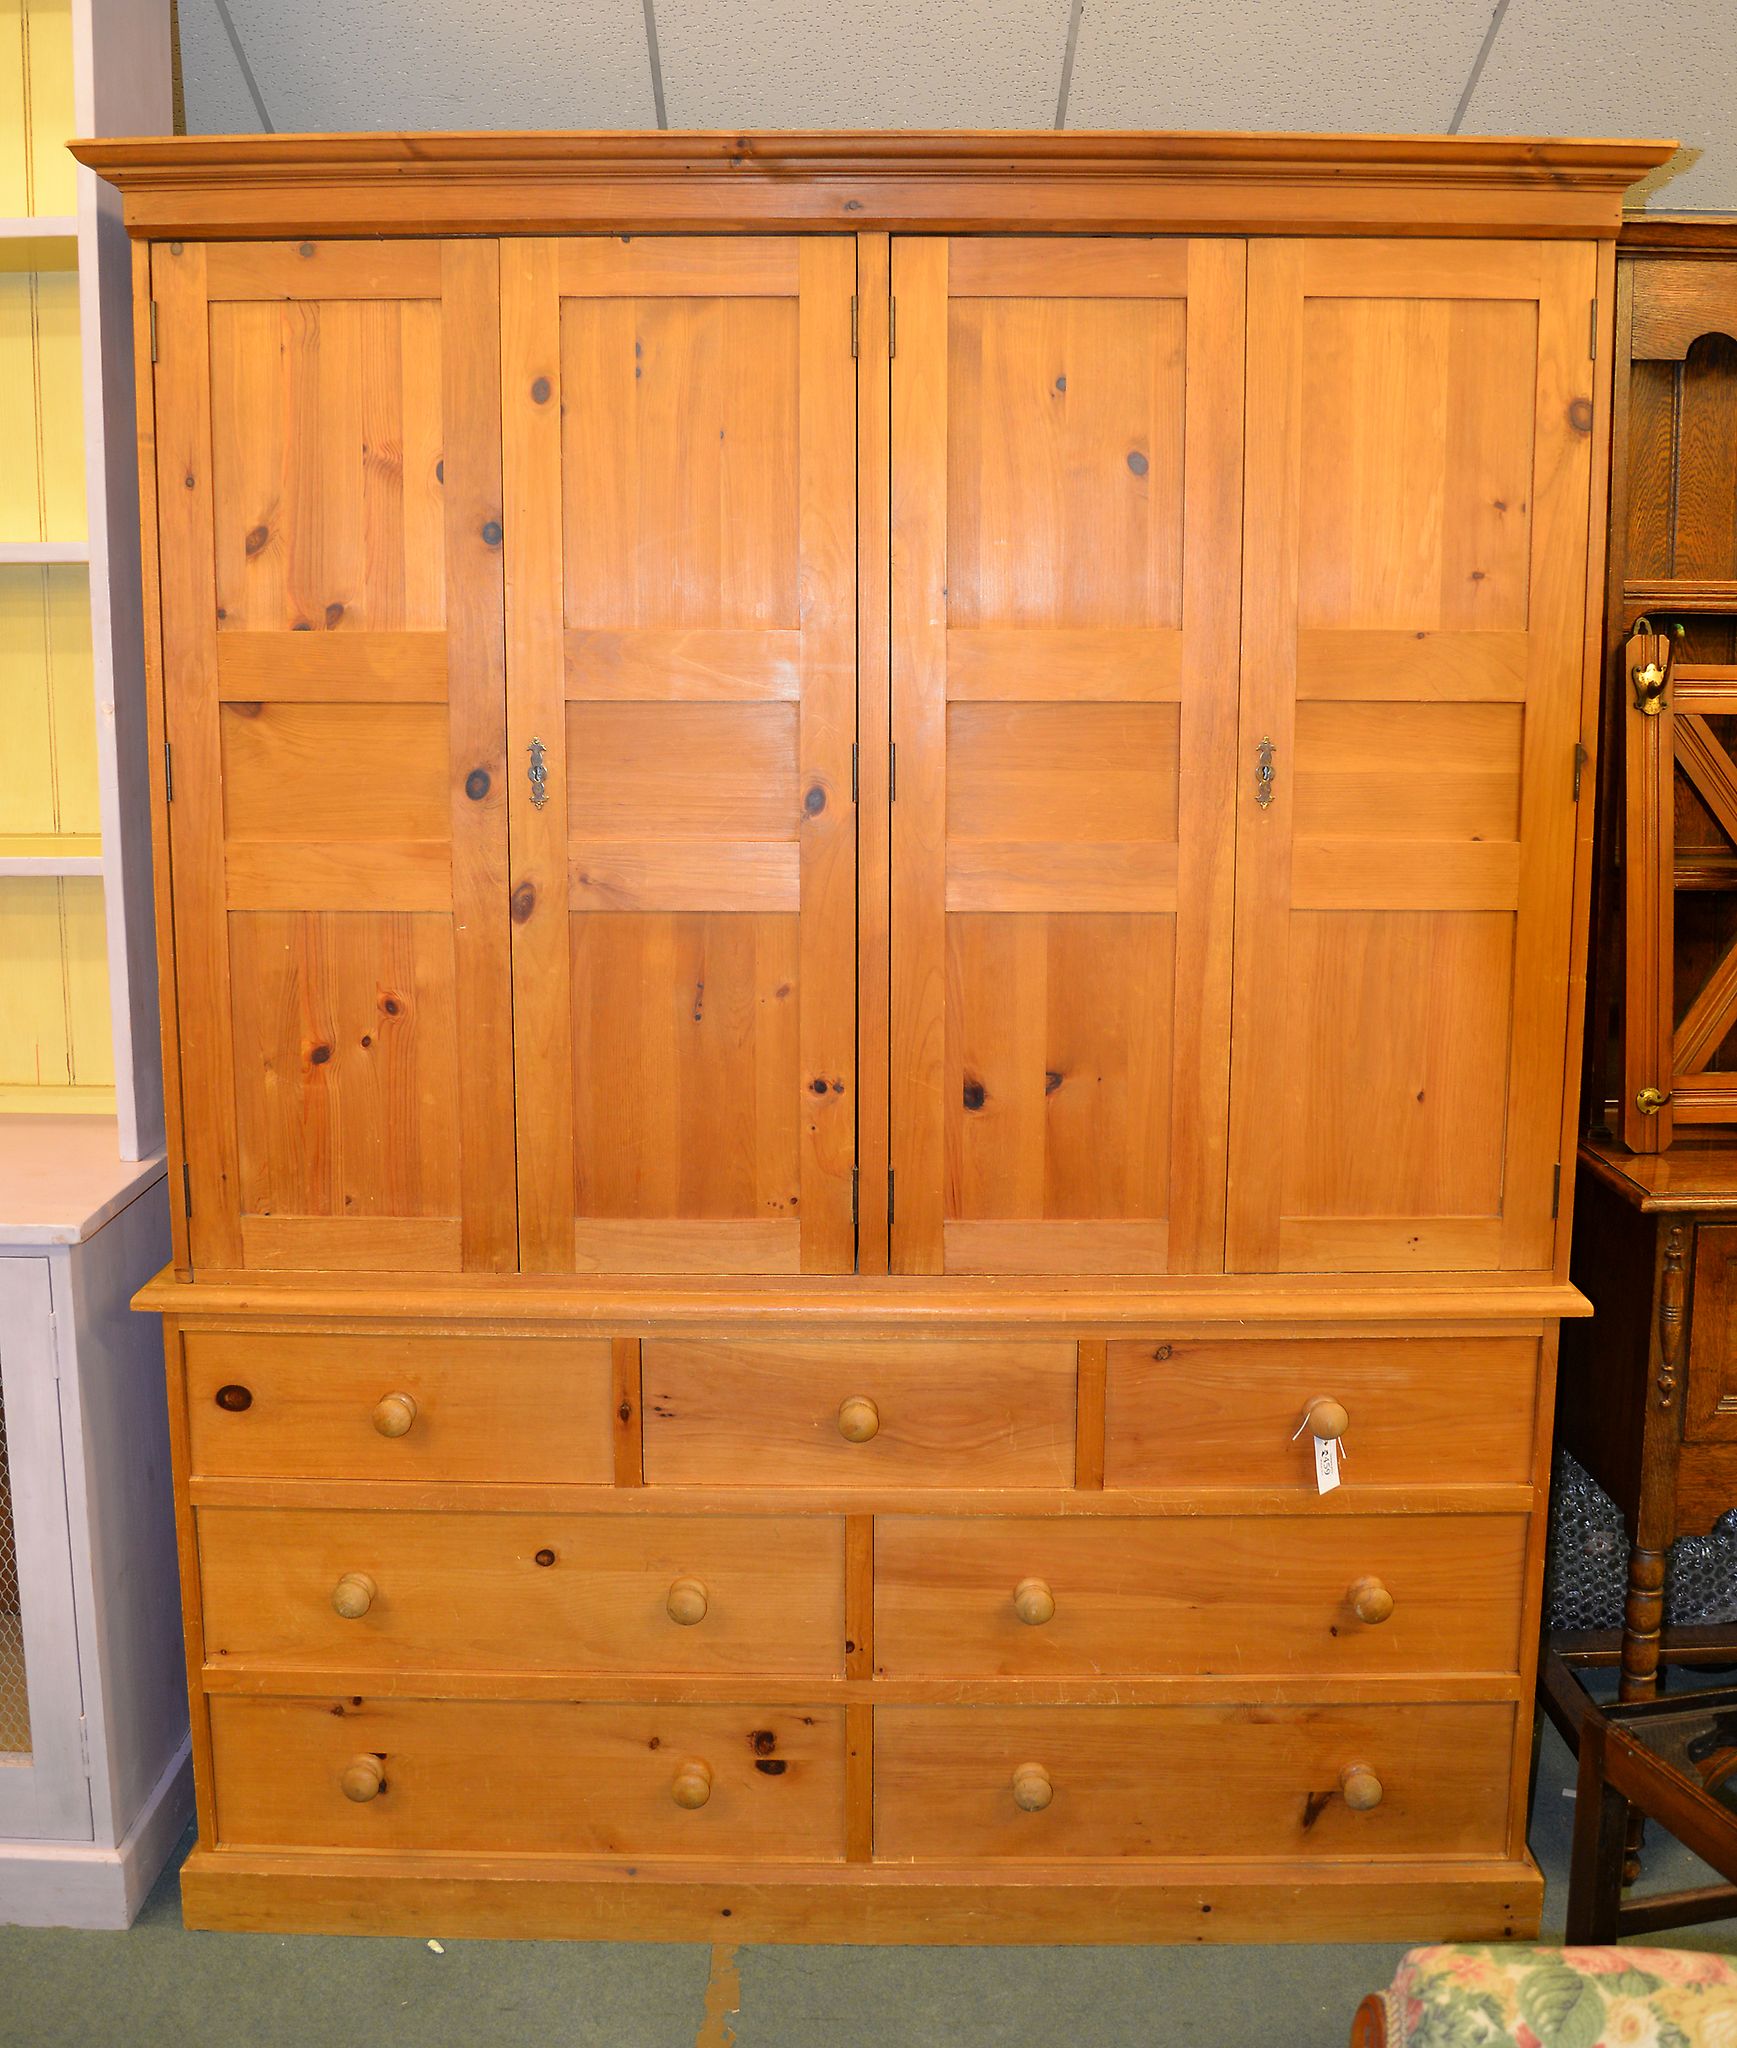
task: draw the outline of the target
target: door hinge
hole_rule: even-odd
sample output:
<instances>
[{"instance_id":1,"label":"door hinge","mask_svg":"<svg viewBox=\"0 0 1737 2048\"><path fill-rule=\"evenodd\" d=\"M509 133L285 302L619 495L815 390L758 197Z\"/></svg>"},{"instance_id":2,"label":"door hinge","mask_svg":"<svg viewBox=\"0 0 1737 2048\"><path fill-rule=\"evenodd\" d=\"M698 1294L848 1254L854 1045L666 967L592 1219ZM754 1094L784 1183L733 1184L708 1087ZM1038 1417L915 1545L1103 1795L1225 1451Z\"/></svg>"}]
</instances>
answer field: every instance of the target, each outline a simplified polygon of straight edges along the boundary
<instances>
[{"instance_id":1,"label":"door hinge","mask_svg":"<svg viewBox=\"0 0 1737 2048\"><path fill-rule=\"evenodd\" d=\"M853 742L851 746L851 793L853 804L858 801L859 786L858 771L859 763L858 744Z\"/></svg>"},{"instance_id":2,"label":"door hinge","mask_svg":"<svg viewBox=\"0 0 1737 2048\"><path fill-rule=\"evenodd\" d=\"M158 362L158 304L153 298L149 303L149 325L150 359L153 365Z\"/></svg>"},{"instance_id":3,"label":"door hinge","mask_svg":"<svg viewBox=\"0 0 1737 2048\"><path fill-rule=\"evenodd\" d=\"M886 1220L889 1231L893 1228L895 1216L895 1180L894 1173L890 1168L887 1177L887 1201Z\"/></svg>"},{"instance_id":4,"label":"door hinge","mask_svg":"<svg viewBox=\"0 0 1737 2048\"><path fill-rule=\"evenodd\" d=\"M1584 768L1589 758L1588 752L1584 745L1577 741L1574 747L1573 790L1573 801L1577 804L1581 799L1582 777Z\"/></svg>"},{"instance_id":5,"label":"door hinge","mask_svg":"<svg viewBox=\"0 0 1737 2048\"><path fill-rule=\"evenodd\" d=\"M1596 297L1591 300L1590 313L1589 340L1589 358L1597 360L1598 318L1598 301Z\"/></svg>"},{"instance_id":6,"label":"door hinge","mask_svg":"<svg viewBox=\"0 0 1737 2048\"><path fill-rule=\"evenodd\" d=\"M853 1230L858 1226L859 1216L859 1169L854 1165L851 1170L851 1222Z\"/></svg>"},{"instance_id":7,"label":"door hinge","mask_svg":"<svg viewBox=\"0 0 1737 2048\"><path fill-rule=\"evenodd\" d=\"M80 1763L84 1775L88 1780L91 1775L91 1754L88 1721L85 1715L80 1715L78 1724L79 1735Z\"/></svg>"},{"instance_id":8,"label":"door hinge","mask_svg":"<svg viewBox=\"0 0 1737 2048\"><path fill-rule=\"evenodd\" d=\"M184 1215L190 1219L193 1212L191 1194L190 1165L184 1161L181 1170L182 1178Z\"/></svg>"},{"instance_id":9,"label":"door hinge","mask_svg":"<svg viewBox=\"0 0 1737 2048\"><path fill-rule=\"evenodd\" d=\"M889 746L889 802L897 800L896 743Z\"/></svg>"},{"instance_id":10,"label":"door hinge","mask_svg":"<svg viewBox=\"0 0 1737 2048\"><path fill-rule=\"evenodd\" d=\"M172 744L165 738L164 749L165 794L167 802L174 801L172 765Z\"/></svg>"},{"instance_id":11,"label":"door hinge","mask_svg":"<svg viewBox=\"0 0 1737 2048\"><path fill-rule=\"evenodd\" d=\"M850 300L850 350L853 360L859 356L859 302L857 296L853 294Z\"/></svg>"},{"instance_id":12,"label":"door hinge","mask_svg":"<svg viewBox=\"0 0 1737 2048\"><path fill-rule=\"evenodd\" d=\"M889 358L896 356L896 299L889 296L888 311Z\"/></svg>"},{"instance_id":13,"label":"door hinge","mask_svg":"<svg viewBox=\"0 0 1737 2048\"><path fill-rule=\"evenodd\" d=\"M52 1377L58 1382L61 1378L61 1360L59 1338L59 1320L57 1312L51 1310L47 1319L50 1364Z\"/></svg>"},{"instance_id":14,"label":"door hinge","mask_svg":"<svg viewBox=\"0 0 1737 2048\"><path fill-rule=\"evenodd\" d=\"M1558 1161L1553 1168L1553 1179L1551 1213L1552 1220L1559 1217L1562 1170L1561 1165Z\"/></svg>"}]
</instances>

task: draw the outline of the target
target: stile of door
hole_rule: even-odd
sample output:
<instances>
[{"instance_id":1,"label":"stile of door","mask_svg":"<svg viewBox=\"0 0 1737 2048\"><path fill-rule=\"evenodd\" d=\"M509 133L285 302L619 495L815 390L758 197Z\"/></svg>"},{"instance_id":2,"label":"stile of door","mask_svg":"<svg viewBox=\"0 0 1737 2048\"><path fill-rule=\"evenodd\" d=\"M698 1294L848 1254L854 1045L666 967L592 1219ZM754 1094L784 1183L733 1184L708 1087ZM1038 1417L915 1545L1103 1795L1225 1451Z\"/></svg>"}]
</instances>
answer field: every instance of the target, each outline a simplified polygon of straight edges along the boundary
<instances>
[{"instance_id":1,"label":"stile of door","mask_svg":"<svg viewBox=\"0 0 1737 2048\"><path fill-rule=\"evenodd\" d=\"M855 1138L855 380L850 319L856 256L852 238L672 238L524 240L503 245L503 391L511 744L512 920L522 1254L528 1270L794 1274L850 1271L854 1261L851 1185Z\"/></svg>"},{"instance_id":2,"label":"stile of door","mask_svg":"<svg viewBox=\"0 0 1737 2048\"><path fill-rule=\"evenodd\" d=\"M173 900L192 1255L196 1266L505 1271L517 1264L506 873L497 254L491 240L155 245L151 269L159 342L155 384Z\"/></svg>"},{"instance_id":3,"label":"stile of door","mask_svg":"<svg viewBox=\"0 0 1737 2048\"><path fill-rule=\"evenodd\" d=\"M1237 892L1228 1264L1235 1270L1539 1269L1550 1265L1565 1056L1593 401L1591 243L1291 240L1250 245L1243 715L1237 787Z\"/></svg>"},{"instance_id":4,"label":"stile of door","mask_svg":"<svg viewBox=\"0 0 1737 2048\"><path fill-rule=\"evenodd\" d=\"M1211 1272L1223 1266L1237 684L1245 245L1230 239L896 239L893 386L893 733L892 1270L909 1273Z\"/></svg>"}]
</instances>

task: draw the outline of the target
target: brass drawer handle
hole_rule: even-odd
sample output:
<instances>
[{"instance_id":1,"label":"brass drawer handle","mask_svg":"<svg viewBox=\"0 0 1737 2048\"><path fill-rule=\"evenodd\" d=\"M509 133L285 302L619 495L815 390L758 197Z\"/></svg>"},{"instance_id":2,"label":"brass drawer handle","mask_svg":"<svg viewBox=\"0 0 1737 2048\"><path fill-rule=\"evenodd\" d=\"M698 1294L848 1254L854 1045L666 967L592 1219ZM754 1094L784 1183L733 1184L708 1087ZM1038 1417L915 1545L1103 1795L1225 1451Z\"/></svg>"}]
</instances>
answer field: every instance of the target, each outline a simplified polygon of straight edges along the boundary
<instances>
[{"instance_id":1,"label":"brass drawer handle","mask_svg":"<svg viewBox=\"0 0 1737 2048\"><path fill-rule=\"evenodd\" d=\"M361 1572L347 1572L338 1581L331 1595L331 1607L342 1618L354 1620L366 1616L377 1597L378 1593L377 1583L368 1574Z\"/></svg>"},{"instance_id":2,"label":"brass drawer handle","mask_svg":"<svg viewBox=\"0 0 1737 2048\"><path fill-rule=\"evenodd\" d=\"M1348 1591L1350 1603L1359 1620L1371 1626L1383 1623L1393 1614L1394 1598L1379 1578L1367 1574L1354 1581Z\"/></svg>"},{"instance_id":3,"label":"brass drawer handle","mask_svg":"<svg viewBox=\"0 0 1737 2048\"><path fill-rule=\"evenodd\" d=\"M1053 1798L1053 1786L1049 1773L1040 1763L1021 1764L1015 1769L1012 1779L1012 1792L1015 1804L1021 1811L1038 1812L1048 1808Z\"/></svg>"},{"instance_id":4,"label":"brass drawer handle","mask_svg":"<svg viewBox=\"0 0 1737 2048\"><path fill-rule=\"evenodd\" d=\"M711 1795L713 1774L709 1765L704 1760L690 1759L680 1764L671 1786L671 1796L677 1805L689 1810L697 1810L707 1803Z\"/></svg>"},{"instance_id":5,"label":"brass drawer handle","mask_svg":"<svg viewBox=\"0 0 1737 2048\"><path fill-rule=\"evenodd\" d=\"M376 1404L372 1415L373 1427L384 1437L391 1439L401 1438L407 1434L416 1420L418 1409L415 1399L407 1393L395 1392L386 1395Z\"/></svg>"},{"instance_id":6,"label":"brass drawer handle","mask_svg":"<svg viewBox=\"0 0 1737 2048\"><path fill-rule=\"evenodd\" d=\"M365 1803L377 1797L385 1788L384 1760L377 1755L365 1754L353 1758L340 1774L340 1787L345 1797L353 1802Z\"/></svg>"},{"instance_id":7,"label":"brass drawer handle","mask_svg":"<svg viewBox=\"0 0 1737 2048\"><path fill-rule=\"evenodd\" d=\"M1340 1775L1340 1786L1347 1808L1360 1812L1372 1810L1382 1802L1385 1790L1374 1770L1362 1762L1345 1766Z\"/></svg>"},{"instance_id":8,"label":"brass drawer handle","mask_svg":"<svg viewBox=\"0 0 1737 2048\"><path fill-rule=\"evenodd\" d=\"M1055 1615L1056 1605L1053 1593L1047 1582L1040 1578L1031 1577L1023 1580L1016 1587L1013 1598L1014 1610L1019 1620L1026 1625L1035 1627L1047 1624Z\"/></svg>"},{"instance_id":9,"label":"brass drawer handle","mask_svg":"<svg viewBox=\"0 0 1737 2048\"><path fill-rule=\"evenodd\" d=\"M864 1443L874 1439L880 1428L880 1415L875 1402L867 1396L848 1396L838 1409L837 1424L840 1434L851 1443Z\"/></svg>"},{"instance_id":10,"label":"brass drawer handle","mask_svg":"<svg viewBox=\"0 0 1737 2048\"><path fill-rule=\"evenodd\" d=\"M706 1618L709 1603L707 1588L703 1583L692 1577L681 1577L672 1583L667 1594L666 1610L672 1622L685 1627L695 1626Z\"/></svg>"}]
</instances>

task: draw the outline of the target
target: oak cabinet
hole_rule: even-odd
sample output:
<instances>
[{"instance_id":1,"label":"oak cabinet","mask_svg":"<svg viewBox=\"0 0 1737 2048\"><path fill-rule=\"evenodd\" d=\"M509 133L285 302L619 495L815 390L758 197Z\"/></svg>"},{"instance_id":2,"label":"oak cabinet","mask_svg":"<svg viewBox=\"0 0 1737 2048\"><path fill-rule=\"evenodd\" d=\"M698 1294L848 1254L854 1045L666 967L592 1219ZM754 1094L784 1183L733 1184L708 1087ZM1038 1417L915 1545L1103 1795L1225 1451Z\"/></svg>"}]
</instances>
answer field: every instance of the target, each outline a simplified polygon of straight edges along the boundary
<instances>
[{"instance_id":1,"label":"oak cabinet","mask_svg":"<svg viewBox=\"0 0 1737 2048\"><path fill-rule=\"evenodd\" d=\"M1326 1933L1376 1939L1536 1925L1523 1800L1557 1316L1574 1311L1564 1218L1589 832L1578 802L1607 434L1608 282L1619 195L1657 146L1158 137L342 138L82 147L127 199L151 401L166 1035L186 1196L173 1269L141 1297L166 1315L202 1831L183 1894L197 1925L702 1935L727 1911L738 1939L1151 1938Z\"/></svg>"}]
</instances>

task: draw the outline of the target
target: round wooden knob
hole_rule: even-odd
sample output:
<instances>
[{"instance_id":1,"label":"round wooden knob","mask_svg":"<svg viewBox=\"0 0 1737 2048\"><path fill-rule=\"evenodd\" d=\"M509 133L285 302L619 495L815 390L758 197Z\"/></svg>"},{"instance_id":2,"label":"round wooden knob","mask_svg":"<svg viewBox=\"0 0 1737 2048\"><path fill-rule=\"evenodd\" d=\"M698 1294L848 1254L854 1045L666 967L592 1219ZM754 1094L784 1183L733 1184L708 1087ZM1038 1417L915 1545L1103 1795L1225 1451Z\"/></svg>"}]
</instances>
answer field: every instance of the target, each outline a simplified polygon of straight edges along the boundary
<instances>
[{"instance_id":1,"label":"round wooden knob","mask_svg":"<svg viewBox=\"0 0 1737 2048\"><path fill-rule=\"evenodd\" d=\"M411 1395L400 1392L386 1394L375 1406L372 1417L374 1427L385 1438L400 1438L407 1434L413 1425L417 1415L417 1403Z\"/></svg>"},{"instance_id":2,"label":"round wooden knob","mask_svg":"<svg viewBox=\"0 0 1737 2048\"><path fill-rule=\"evenodd\" d=\"M712 1794L712 1773L709 1765L702 1760L692 1759L681 1764L672 1783L671 1792L675 1803L683 1808L693 1810L704 1806Z\"/></svg>"},{"instance_id":3,"label":"round wooden knob","mask_svg":"<svg viewBox=\"0 0 1737 2048\"><path fill-rule=\"evenodd\" d=\"M376 1755L365 1754L354 1757L341 1773L340 1785L346 1799L363 1804L375 1798L384 1789L385 1777L383 1760Z\"/></svg>"},{"instance_id":4,"label":"round wooden knob","mask_svg":"<svg viewBox=\"0 0 1737 2048\"><path fill-rule=\"evenodd\" d=\"M682 1577L673 1582L669 1589L666 1604L668 1615L673 1622L684 1627L695 1625L705 1619L708 1609L708 1592L703 1583L691 1577Z\"/></svg>"},{"instance_id":5,"label":"round wooden knob","mask_svg":"<svg viewBox=\"0 0 1737 2048\"><path fill-rule=\"evenodd\" d=\"M873 1400L865 1396L852 1396L845 1399L838 1411L837 1423L840 1434L850 1442L863 1443L872 1439L878 1432L880 1425L879 1411Z\"/></svg>"},{"instance_id":6,"label":"round wooden knob","mask_svg":"<svg viewBox=\"0 0 1737 2048\"><path fill-rule=\"evenodd\" d=\"M1349 1589L1349 1600L1359 1620L1370 1625L1377 1625L1386 1621L1393 1611L1394 1601L1392 1595L1380 1580L1373 1576L1364 1576L1355 1580Z\"/></svg>"},{"instance_id":7,"label":"round wooden knob","mask_svg":"<svg viewBox=\"0 0 1737 2048\"><path fill-rule=\"evenodd\" d=\"M1341 1790L1347 1806L1354 1811L1368 1811L1379 1805L1383 1797L1383 1787L1375 1772L1367 1765L1355 1763L1343 1768L1340 1777Z\"/></svg>"},{"instance_id":8,"label":"round wooden knob","mask_svg":"<svg viewBox=\"0 0 1737 2048\"><path fill-rule=\"evenodd\" d=\"M357 1619L366 1615L377 1597L378 1588L371 1576L361 1572L347 1572L339 1579L331 1595L331 1605L338 1615L347 1619Z\"/></svg>"},{"instance_id":9,"label":"round wooden knob","mask_svg":"<svg viewBox=\"0 0 1737 2048\"><path fill-rule=\"evenodd\" d=\"M1033 1812L1045 1810L1053 1800L1053 1787L1048 1771L1039 1763L1026 1763L1017 1767L1012 1777L1012 1791L1015 1805L1023 1811Z\"/></svg>"},{"instance_id":10,"label":"round wooden knob","mask_svg":"<svg viewBox=\"0 0 1737 2048\"><path fill-rule=\"evenodd\" d=\"M1349 1422L1347 1410L1338 1401L1325 1397L1318 1397L1310 1402L1307 1413L1307 1422L1312 1434L1323 1439L1340 1439L1346 1434Z\"/></svg>"},{"instance_id":11,"label":"round wooden knob","mask_svg":"<svg viewBox=\"0 0 1737 2048\"><path fill-rule=\"evenodd\" d=\"M1021 1581L1015 1590L1013 1598L1015 1612L1020 1621L1029 1626L1042 1626L1054 1617L1056 1603L1050 1586L1040 1578L1031 1577Z\"/></svg>"}]
</instances>

